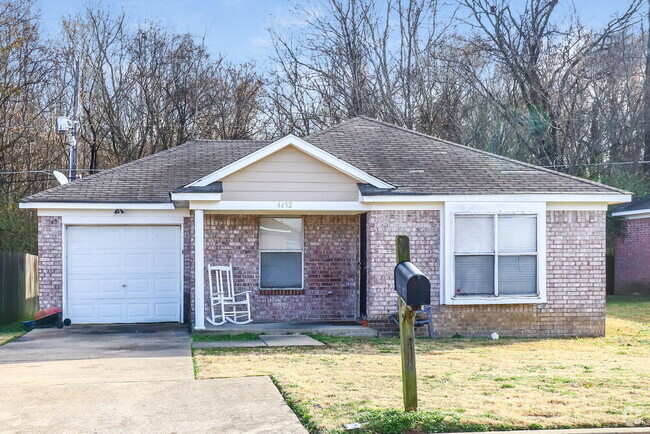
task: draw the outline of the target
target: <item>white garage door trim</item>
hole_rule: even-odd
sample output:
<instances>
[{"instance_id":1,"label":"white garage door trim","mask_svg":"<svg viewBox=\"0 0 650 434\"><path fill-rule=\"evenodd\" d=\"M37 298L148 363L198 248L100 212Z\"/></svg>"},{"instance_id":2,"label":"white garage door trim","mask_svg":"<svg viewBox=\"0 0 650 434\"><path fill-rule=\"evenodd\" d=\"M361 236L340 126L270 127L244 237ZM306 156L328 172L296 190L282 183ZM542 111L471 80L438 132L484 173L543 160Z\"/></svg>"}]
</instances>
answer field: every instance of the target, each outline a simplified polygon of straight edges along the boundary
<instances>
[{"instance_id":1,"label":"white garage door trim","mask_svg":"<svg viewBox=\"0 0 650 434\"><path fill-rule=\"evenodd\" d=\"M69 302L70 289L68 284L69 274L69 262L68 258L70 237L68 235L68 229L72 227L127 227L131 228L136 227L146 228L167 227L175 228L178 238L177 254L178 260L178 310L174 319L147 319L140 321L125 321L127 320L111 321L110 323L156 322L177 322L182 323L184 320L183 316L184 294L184 277L183 272L184 268L183 247L183 225L165 224L136 225L86 224L71 224L64 225L62 233L62 265L63 277L62 281L63 285L62 292L64 317L70 317L71 313ZM91 323L91 321L75 321L78 323Z\"/></svg>"}]
</instances>

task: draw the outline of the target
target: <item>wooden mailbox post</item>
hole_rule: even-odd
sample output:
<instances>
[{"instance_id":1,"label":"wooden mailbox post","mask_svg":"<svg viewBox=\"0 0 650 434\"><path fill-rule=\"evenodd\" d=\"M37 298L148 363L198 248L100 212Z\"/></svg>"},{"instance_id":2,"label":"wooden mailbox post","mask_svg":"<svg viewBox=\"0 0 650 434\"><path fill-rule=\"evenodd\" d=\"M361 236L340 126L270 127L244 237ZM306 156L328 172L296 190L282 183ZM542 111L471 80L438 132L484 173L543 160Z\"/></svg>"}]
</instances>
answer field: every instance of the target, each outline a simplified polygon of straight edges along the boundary
<instances>
[{"instance_id":1,"label":"wooden mailbox post","mask_svg":"<svg viewBox=\"0 0 650 434\"><path fill-rule=\"evenodd\" d=\"M395 278L395 288L398 294L400 339L402 371L403 395L405 411L417 411L417 387L415 353L415 334L414 327L417 311L422 309L422 305L430 305L430 283L428 279L410 260L409 237L401 235L396 237L396 255L397 263L394 274Z\"/></svg>"}]
</instances>

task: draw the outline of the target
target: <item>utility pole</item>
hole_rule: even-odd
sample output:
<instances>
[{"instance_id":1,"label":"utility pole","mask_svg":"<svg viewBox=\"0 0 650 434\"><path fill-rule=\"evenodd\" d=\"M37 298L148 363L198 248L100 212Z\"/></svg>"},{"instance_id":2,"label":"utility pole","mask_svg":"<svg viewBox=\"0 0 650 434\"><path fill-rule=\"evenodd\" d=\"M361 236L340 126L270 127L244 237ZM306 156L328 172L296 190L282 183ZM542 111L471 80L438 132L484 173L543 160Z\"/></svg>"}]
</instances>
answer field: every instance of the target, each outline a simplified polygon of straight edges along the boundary
<instances>
[{"instance_id":1,"label":"utility pole","mask_svg":"<svg viewBox=\"0 0 650 434\"><path fill-rule=\"evenodd\" d=\"M76 181L77 175L77 141L76 139L78 127L78 112L79 98L80 76L80 63L79 59L75 59L75 75L74 88L73 105L72 126L69 137L70 155L70 159L69 178L70 182Z\"/></svg>"}]
</instances>

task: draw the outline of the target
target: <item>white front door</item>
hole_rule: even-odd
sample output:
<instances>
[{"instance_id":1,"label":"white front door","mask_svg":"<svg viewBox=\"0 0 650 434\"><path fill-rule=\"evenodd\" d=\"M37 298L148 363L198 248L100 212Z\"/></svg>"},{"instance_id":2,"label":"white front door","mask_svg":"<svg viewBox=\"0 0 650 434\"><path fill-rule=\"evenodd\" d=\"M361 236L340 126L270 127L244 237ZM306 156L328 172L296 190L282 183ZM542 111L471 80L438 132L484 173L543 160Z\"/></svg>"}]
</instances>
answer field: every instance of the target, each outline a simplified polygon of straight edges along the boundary
<instances>
[{"instance_id":1,"label":"white front door","mask_svg":"<svg viewBox=\"0 0 650 434\"><path fill-rule=\"evenodd\" d=\"M181 232L179 226L68 226L66 230L66 269L67 273L66 300L66 315L75 323L178 322L181 318Z\"/></svg>"}]
</instances>

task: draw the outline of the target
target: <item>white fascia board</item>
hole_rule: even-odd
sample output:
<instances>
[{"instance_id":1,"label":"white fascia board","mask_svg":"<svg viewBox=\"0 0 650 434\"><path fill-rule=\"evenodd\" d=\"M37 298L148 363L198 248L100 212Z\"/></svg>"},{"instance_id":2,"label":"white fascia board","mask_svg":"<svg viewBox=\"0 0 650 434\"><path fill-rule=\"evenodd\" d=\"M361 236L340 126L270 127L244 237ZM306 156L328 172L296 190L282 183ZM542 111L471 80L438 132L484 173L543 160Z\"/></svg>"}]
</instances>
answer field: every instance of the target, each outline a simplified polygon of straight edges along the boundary
<instances>
[{"instance_id":1,"label":"white fascia board","mask_svg":"<svg viewBox=\"0 0 650 434\"><path fill-rule=\"evenodd\" d=\"M252 213L259 212L279 214L318 213L355 213L366 212L376 210L443 210L443 203L412 203L366 204L355 202L308 202L286 201L220 201L216 202L194 201L189 202L189 209L228 213L238 212L245 213Z\"/></svg>"},{"instance_id":2,"label":"white fascia board","mask_svg":"<svg viewBox=\"0 0 650 434\"><path fill-rule=\"evenodd\" d=\"M252 164L288 146L293 146L309 155L330 166L354 178L360 182L370 184L378 188L393 188L395 187L342 160L296 136L290 134L234 162L204 177L185 186L185 187L200 186L207 186Z\"/></svg>"},{"instance_id":3,"label":"white fascia board","mask_svg":"<svg viewBox=\"0 0 650 434\"><path fill-rule=\"evenodd\" d=\"M122 213L115 214L113 209L106 210L90 209L81 210L75 209L38 209L38 216L56 216L61 217L63 225L179 225L183 223L185 217L189 217L190 213L188 209L164 210L135 210L137 209L126 210Z\"/></svg>"},{"instance_id":4,"label":"white fascia board","mask_svg":"<svg viewBox=\"0 0 650 434\"><path fill-rule=\"evenodd\" d=\"M79 202L28 202L26 203L19 203L19 208L26 209L124 209L163 209L171 210L175 209L174 203L101 203Z\"/></svg>"},{"instance_id":5,"label":"white fascia board","mask_svg":"<svg viewBox=\"0 0 650 434\"><path fill-rule=\"evenodd\" d=\"M645 209L634 210L628 211L614 212L613 211L612 216L618 217L619 216L623 217L638 218L642 218L641 215L646 216L644 215L650 214L650 209Z\"/></svg>"},{"instance_id":6,"label":"white fascia board","mask_svg":"<svg viewBox=\"0 0 650 434\"><path fill-rule=\"evenodd\" d=\"M645 212L645 213L630 215L625 216L621 216L624 220L628 220L641 219L650 218L650 212Z\"/></svg>"},{"instance_id":7,"label":"white fascia board","mask_svg":"<svg viewBox=\"0 0 650 434\"><path fill-rule=\"evenodd\" d=\"M186 192L184 193L171 193L171 199L174 201L221 201L221 193L210 193Z\"/></svg>"},{"instance_id":8,"label":"white fascia board","mask_svg":"<svg viewBox=\"0 0 650 434\"><path fill-rule=\"evenodd\" d=\"M447 203L454 202L563 202L586 203L603 203L610 204L631 202L631 195L619 194L614 193L612 194L514 194L492 195L387 195L365 196L361 196L361 202L366 203L394 203L407 202L411 203L426 202L443 202Z\"/></svg>"},{"instance_id":9,"label":"white fascia board","mask_svg":"<svg viewBox=\"0 0 650 434\"><path fill-rule=\"evenodd\" d=\"M587 203L581 202L548 202L547 205L547 210L552 211L552 210L563 211L608 211L608 203L593 203L589 202Z\"/></svg>"},{"instance_id":10,"label":"white fascia board","mask_svg":"<svg viewBox=\"0 0 650 434\"><path fill-rule=\"evenodd\" d=\"M189 205L189 209L196 210L233 211L275 211L288 214L300 211L366 211L370 209L368 206L354 202L307 202L285 201L219 201L217 202L191 201Z\"/></svg>"}]
</instances>

